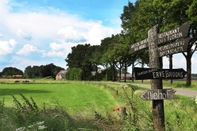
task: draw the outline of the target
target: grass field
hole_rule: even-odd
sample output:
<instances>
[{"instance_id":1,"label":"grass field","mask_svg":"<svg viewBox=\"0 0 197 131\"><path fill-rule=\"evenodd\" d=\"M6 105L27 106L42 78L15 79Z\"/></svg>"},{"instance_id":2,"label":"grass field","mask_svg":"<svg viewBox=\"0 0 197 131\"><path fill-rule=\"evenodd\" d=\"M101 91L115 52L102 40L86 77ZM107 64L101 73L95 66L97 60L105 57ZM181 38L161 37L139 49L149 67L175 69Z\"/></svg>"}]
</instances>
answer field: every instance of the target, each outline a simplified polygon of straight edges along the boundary
<instances>
[{"instance_id":1,"label":"grass field","mask_svg":"<svg viewBox=\"0 0 197 131\"><path fill-rule=\"evenodd\" d=\"M81 82L65 81L43 80L32 80L28 83L16 83L12 80L8 80L7 82L1 80L0 89L0 114L8 116L0 118L0 129L12 130L22 126L28 126L36 121L41 120L46 122L47 129L65 129L61 131L69 129L82 130L106 130L111 131L130 130L134 131L145 130L153 130L153 125L151 109L151 101L142 100L139 96L144 89L139 87L126 84L119 84L112 82ZM165 117L166 131L173 131L182 130L186 131L195 130L197 127L197 117L196 113L197 109L197 105L194 98L190 98L177 95L178 99L165 100ZM28 99L33 98L38 106L42 109L44 104L46 108L63 107L63 110L55 110L51 113L46 111L39 110L38 115L34 114L34 110L30 111L22 108L17 109L14 103L12 95L14 95L19 101L24 102L24 100L20 94L22 94ZM1 108L1 100L5 99L5 107L15 107L17 112L21 111L18 116L14 109L12 114L5 112L3 113L4 108ZM111 111L115 107L126 107L126 111L127 115L125 116L123 121L119 111ZM4 125L15 125L12 127L4 128ZM183 84L176 81L174 86ZM65 109L70 115L61 112ZM149 81L144 81L144 83L149 84ZM57 121L55 116L58 116ZM7 120L4 118L10 118Z\"/></svg>"},{"instance_id":2,"label":"grass field","mask_svg":"<svg viewBox=\"0 0 197 131\"><path fill-rule=\"evenodd\" d=\"M10 107L14 106L12 95L13 95L20 100L21 99L19 95L20 93L27 97L28 98L32 97L40 108L42 108L44 104L44 102L46 107L54 107L58 105L60 105L66 108L66 110L70 112L82 110L89 110L92 108L98 108L98 110L103 110L112 109L112 107L114 107L116 103L113 97L107 92L101 88L100 87L96 87L92 85L82 84L67 84L69 83L63 84L17 84L14 83L10 84L0 84L0 99L5 99L5 106Z\"/></svg>"}]
</instances>

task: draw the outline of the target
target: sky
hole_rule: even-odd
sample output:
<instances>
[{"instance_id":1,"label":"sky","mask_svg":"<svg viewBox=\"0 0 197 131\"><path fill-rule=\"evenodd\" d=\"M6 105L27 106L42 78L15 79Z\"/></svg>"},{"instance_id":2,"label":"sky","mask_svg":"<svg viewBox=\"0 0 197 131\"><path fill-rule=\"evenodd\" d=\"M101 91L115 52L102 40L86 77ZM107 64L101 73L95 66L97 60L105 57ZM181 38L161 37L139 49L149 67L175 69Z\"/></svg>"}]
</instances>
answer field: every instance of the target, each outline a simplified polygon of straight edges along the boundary
<instances>
[{"instance_id":1,"label":"sky","mask_svg":"<svg viewBox=\"0 0 197 131\"><path fill-rule=\"evenodd\" d=\"M99 45L102 39L121 32L121 23L120 16L123 12L123 7L128 4L128 0L0 0L0 72L6 67L15 67L23 71L24 71L27 66L32 66L36 65L38 66L52 63L63 68L67 69L65 59L71 51L71 47L81 44ZM181 54L173 56L174 60L173 59L174 68L185 68L185 58ZM197 63L197 54L195 53L192 59L192 72L197 73L197 68L194 67ZM168 68L168 60L165 56L163 62L164 68ZM134 4L135 0L129 0Z\"/></svg>"}]
</instances>

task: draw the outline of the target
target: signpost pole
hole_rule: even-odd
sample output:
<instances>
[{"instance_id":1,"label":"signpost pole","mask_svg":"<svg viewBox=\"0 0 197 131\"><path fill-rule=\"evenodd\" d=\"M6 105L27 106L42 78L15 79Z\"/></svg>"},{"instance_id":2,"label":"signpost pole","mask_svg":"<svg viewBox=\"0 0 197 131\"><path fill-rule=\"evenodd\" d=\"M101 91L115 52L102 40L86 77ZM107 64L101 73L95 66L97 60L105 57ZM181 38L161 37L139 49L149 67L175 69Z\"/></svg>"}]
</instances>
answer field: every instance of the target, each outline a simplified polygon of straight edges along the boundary
<instances>
[{"instance_id":1,"label":"signpost pole","mask_svg":"<svg viewBox=\"0 0 197 131\"><path fill-rule=\"evenodd\" d=\"M159 58L159 54L157 44L158 25L157 25L153 27L148 31L148 39L149 51L149 55L150 67L153 68L158 69L162 69L162 60L163 59ZM165 130L164 109L164 101L162 100L153 100L152 102L152 106L153 122L155 131L163 131ZM163 79L155 79L151 80L151 89L163 89L162 80Z\"/></svg>"}]
</instances>

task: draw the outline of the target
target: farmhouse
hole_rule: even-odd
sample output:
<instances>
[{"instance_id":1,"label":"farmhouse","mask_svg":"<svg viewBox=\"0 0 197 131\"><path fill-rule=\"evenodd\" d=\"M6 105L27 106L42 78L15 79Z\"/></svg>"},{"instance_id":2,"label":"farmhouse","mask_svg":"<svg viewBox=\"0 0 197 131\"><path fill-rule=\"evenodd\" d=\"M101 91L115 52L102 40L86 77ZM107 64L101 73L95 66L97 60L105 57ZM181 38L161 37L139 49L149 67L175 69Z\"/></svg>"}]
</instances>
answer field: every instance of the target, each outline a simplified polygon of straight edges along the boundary
<instances>
[{"instance_id":1,"label":"farmhouse","mask_svg":"<svg viewBox=\"0 0 197 131\"><path fill-rule=\"evenodd\" d=\"M12 77L18 78L22 78L23 76L24 75L17 74L16 75L12 75Z\"/></svg>"},{"instance_id":2,"label":"farmhouse","mask_svg":"<svg viewBox=\"0 0 197 131\"><path fill-rule=\"evenodd\" d=\"M132 74L126 74L126 80L131 80L132 76ZM124 80L125 76L124 74L121 74L121 80ZM117 76L117 79L119 79L119 73Z\"/></svg>"},{"instance_id":3,"label":"farmhouse","mask_svg":"<svg viewBox=\"0 0 197 131\"><path fill-rule=\"evenodd\" d=\"M61 70L56 76L56 80L59 80L64 79L67 71L65 70Z\"/></svg>"}]
</instances>

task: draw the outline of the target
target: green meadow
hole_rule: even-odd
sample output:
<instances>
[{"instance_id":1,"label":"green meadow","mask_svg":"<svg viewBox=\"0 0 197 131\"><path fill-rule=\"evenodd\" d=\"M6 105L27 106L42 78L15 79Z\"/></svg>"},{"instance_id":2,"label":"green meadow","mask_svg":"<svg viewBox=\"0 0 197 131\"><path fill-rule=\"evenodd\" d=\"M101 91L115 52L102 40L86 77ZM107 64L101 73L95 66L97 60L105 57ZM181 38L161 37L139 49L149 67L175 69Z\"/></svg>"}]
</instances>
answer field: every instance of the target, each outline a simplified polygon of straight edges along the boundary
<instances>
[{"instance_id":1,"label":"green meadow","mask_svg":"<svg viewBox=\"0 0 197 131\"><path fill-rule=\"evenodd\" d=\"M139 96L145 89L137 86L123 83L119 84L111 82L89 82L42 80L32 80L28 83L13 83L15 82L10 80L6 82L1 82L0 87L0 130L13 131L13 130L22 131L32 131L36 130L53 131L73 131L77 130L88 131L99 131L103 130L110 131L123 131L127 130L132 131L145 131L143 130L153 131L153 124L151 106L151 101L142 100ZM197 105L195 102L195 98L191 98L177 95L177 99L165 100L165 119L166 131L175 131L180 130L189 131L197 129ZM125 108L125 112L120 111ZM118 110L112 110L118 107ZM144 81L144 83L148 83L148 81ZM173 84L178 84L178 81Z\"/></svg>"},{"instance_id":2,"label":"green meadow","mask_svg":"<svg viewBox=\"0 0 197 131\"><path fill-rule=\"evenodd\" d=\"M96 108L98 108L98 110L105 110L110 109L115 106L116 102L112 96L105 90L99 87L94 87L96 86L86 84L66 83L65 84L57 83L47 84L49 83L43 84L19 84L11 83L9 84L0 84L0 99L5 99L5 105L6 107L10 107L14 106L12 95L13 95L20 100L20 94L22 94L26 97L28 98L32 97L36 102L39 107L41 108L44 106L49 108L50 107L54 107L60 105L66 109L69 112L81 111L82 110L84 111Z\"/></svg>"}]
</instances>

